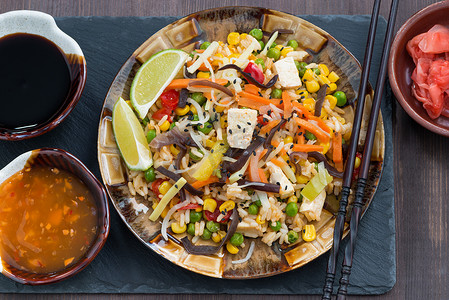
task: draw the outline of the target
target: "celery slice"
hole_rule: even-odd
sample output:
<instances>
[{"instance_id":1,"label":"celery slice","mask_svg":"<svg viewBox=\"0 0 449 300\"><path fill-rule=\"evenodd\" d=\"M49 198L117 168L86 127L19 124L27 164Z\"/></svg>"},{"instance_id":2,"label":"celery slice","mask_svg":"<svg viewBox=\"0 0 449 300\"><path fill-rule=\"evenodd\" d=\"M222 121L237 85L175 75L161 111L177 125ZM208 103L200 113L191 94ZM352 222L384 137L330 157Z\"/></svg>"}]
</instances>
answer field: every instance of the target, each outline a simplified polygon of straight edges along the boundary
<instances>
[{"instance_id":1,"label":"celery slice","mask_svg":"<svg viewBox=\"0 0 449 300\"><path fill-rule=\"evenodd\" d=\"M306 185L302 190L301 193L303 196L311 201L313 201L322 191L333 179L333 178L324 167L324 165L322 162L319 164L323 164L323 168L322 169L319 165L319 171Z\"/></svg>"},{"instance_id":2,"label":"celery slice","mask_svg":"<svg viewBox=\"0 0 449 300\"><path fill-rule=\"evenodd\" d=\"M182 176L167 192L162 198L152 213L149 218L152 221L156 221L157 219L161 214L169 202L169 201L173 199L180 190L186 183L187 181Z\"/></svg>"}]
</instances>

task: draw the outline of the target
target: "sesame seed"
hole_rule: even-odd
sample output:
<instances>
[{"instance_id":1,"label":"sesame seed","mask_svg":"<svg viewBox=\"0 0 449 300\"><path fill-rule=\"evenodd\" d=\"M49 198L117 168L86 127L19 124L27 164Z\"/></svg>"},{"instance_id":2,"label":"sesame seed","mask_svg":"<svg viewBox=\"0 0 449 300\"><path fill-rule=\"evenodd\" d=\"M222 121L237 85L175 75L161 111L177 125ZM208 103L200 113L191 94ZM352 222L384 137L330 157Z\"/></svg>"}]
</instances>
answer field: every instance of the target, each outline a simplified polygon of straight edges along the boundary
<instances>
[{"instance_id":1,"label":"sesame seed","mask_svg":"<svg viewBox=\"0 0 449 300\"><path fill-rule=\"evenodd\" d=\"M275 182L277 183L275 184L280 186L280 182Z\"/></svg>"},{"instance_id":2,"label":"sesame seed","mask_svg":"<svg viewBox=\"0 0 449 300\"><path fill-rule=\"evenodd\" d=\"M224 143L220 143L220 146L224 146Z\"/></svg>"},{"instance_id":3,"label":"sesame seed","mask_svg":"<svg viewBox=\"0 0 449 300\"><path fill-rule=\"evenodd\" d=\"M244 134L246 130L246 129L244 127L243 132Z\"/></svg>"},{"instance_id":4,"label":"sesame seed","mask_svg":"<svg viewBox=\"0 0 449 300\"><path fill-rule=\"evenodd\" d=\"M237 125L238 129L241 129L241 127L238 123Z\"/></svg>"},{"instance_id":5,"label":"sesame seed","mask_svg":"<svg viewBox=\"0 0 449 300\"><path fill-rule=\"evenodd\" d=\"M280 100L280 104L283 104L283 100Z\"/></svg>"},{"instance_id":6,"label":"sesame seed","mask_svg":"<svg viewBox=\"0 0 449 300\"><path fill-rule=\"evenodd\" d=\"M263 96L261 92L259 90L258 92L259 96L263 97L261 96Z\"/></svg>"},{"instance_id":7,"label":"sesame seed","mask_svg":"<svg viewBox=\"0 0 449 300\"><path fill-rule=\"evenodd\" d=\"M211 149L211 153L214 153L214 149Z\"/></svg>"},{"instance_id":8,"label":"sesame seed","mask_svg":"<svg viewBox=\"0 0 449 300\"><path fill-rule=\"evenodd\" d=\"M232 134L232 129L229 129L229 133Z\"/></svg>"},{"instance_id":9,"label":"sesame seed","mask_svg":"<svg viewBox=\"0 0 449 300\"><path fill-rule=\"evenodd\" d=\"M175 183L175 188L178 189L178 185L176 184Z\"/></svg>"},{"instance_id":10,"label":"sesame seed","mask_svg":"<svg viewBox=\"0 0 449 300\"><path fill-rule=\"evenodd\" d=\"M188 129L184 129L184 132L188 132Z\"/></svg>"},{"instance_id":11,"label":"sesame seed","mask_svg":"<svg viewBox=\"0 0 449 300\"><path fill-rule=\"evenodd\" d=\"M289 189L288 188L287 184L285 187L285 190Z\"/></svg>"},{"instance_id":12,"label":"sesame seed","mask_svg":"<svg viewBox=\"0 0 449 300\"><path fill-rule=\"evenodd\" d=\"M247 122L248 125L251 126L251 122Z\"/></svg>"}]
</instances>

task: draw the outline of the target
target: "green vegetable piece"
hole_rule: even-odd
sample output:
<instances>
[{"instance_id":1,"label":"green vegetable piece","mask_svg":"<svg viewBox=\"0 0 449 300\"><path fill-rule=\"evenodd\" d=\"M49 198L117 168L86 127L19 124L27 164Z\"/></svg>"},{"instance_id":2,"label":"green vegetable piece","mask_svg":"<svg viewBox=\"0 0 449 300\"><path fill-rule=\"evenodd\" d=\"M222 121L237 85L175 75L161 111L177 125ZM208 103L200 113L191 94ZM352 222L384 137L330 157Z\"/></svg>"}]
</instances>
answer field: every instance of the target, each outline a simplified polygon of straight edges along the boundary
<instances>
[{"instance_id":1,"label":"green vegetable piece","mask_svg":"<svg viewBox=\"0 0 449 300\"><path fill-rule=\"evenodd\" d=\"M205 228L202 235L201 236L202 239L204 240L208 240L210 239L212 235L211 231L210 231L206 228Z\"/></svg>"},{"instance_id":2,"label":"green vegetable piece","mask_svg":"<svg viewBox=\"0 0 449 300\"><path fill-rule=\"evenodd\" d=\"M270 47L270 49L275 47L278 45L274 42L273 42Z\"/></svg>"},{"instance_id":3,"label":"green vegetable piece","mask_svg":"<svg viewBox=\"0 0 449 300\"><path fill-rule=\"evenodd\" d=\"M193 117L193 121L198 121L199 119L198 115L196 114L194 114Z\"/></svg>"},{"instance_id":4,"label":"green vegetable piece","mask_svg":"<svg viewBox=\"0 0 449 300\"><path fill-rule=\"evenodd\" d=\"M206 41L207 42L203 42L200 47L200 49L205 50L209 47L211 43Z\"/></svg>"},{"instance_id":5,"label":"green vegetable piece","mask_svg":"<svg viewBox=\"0 0 449 300\"><path fill-rule=\"evenodd\" d=\"M197 162L201 160L202 158L192 153L192 150L189 150L189 155L191 159ZM198 149L196 150L199 151L201 154L202 152L202 151Z\"/></svg>"},{"instance_id":6,"label":"green vegetable piece","mask_svg":"<svg viewBox=\"0 0 449 300\"><path fill-rule=\"evenodd\" d=\"M236 246L236 247L241 245L243 243L244 239L243 235L240 233L233 233L235 234L231 237L230 242L232 245Z\"/></svg>"},{"instance_id":7,"label":"green vegetable piece","mask_svg":"<svg viewBox=\"0 0 449 300\"><path fill-rule=\"evenodd\" d=\"M202 212L197 212L194 210L190 210L190 222L192 223L199 222L202 218Z\"/></svg>"},{"instance_id":8,"label":"green vegetable piece","mask_svg":"<svg viewBox=\"0 0 449 300\"><path fill-rule=\"evenodd\" d=\"M212 124L208 122L205 122L204 125L199 126L197 127L199 131L200 131L205 134L209 134L210 132L213 128Z\"/></svg>"},{"instance_id":9,"label":"green vegetable piece","mask_svg":"<svg viewBox=\"0 0 449 300\"><path fill-rule=\"evenodd\" d=\"M206 223L206 227L210 232L214 233L218 231L220 229L219 224L213 221L209 221Z\"/></svg>"},{"instance_id":10,"label":"green vegetable piece","mask_svg":"<svg viewBox=\"0 0 449 300\"><path fill-rule=\"evenodd\" d=\"M255 28L253 29L248 33L255 38L255 39L260 40L263 38L263 33L261 29Z\"/></svg>"},{"instance_id":11,"label":"green vegetable piece","mask_svg":"<svg viewBox=\"0 0 449 300\"><path fill-rule=\"evenodd\" d=\"M254 190L250 189L248 189L247 192L248 195L250 196L254 194Z\"/></svg>"},{"instance_id":12,"label":"green vegetable piece","mask_svg":"<svg viewBox=\"0 0 449 300\"><path fill-rule=\"evenodd\" d=\"M316 75L320 75L321 73L321 71L317 68L313 68L312 70Z\"/></svg>"},{"instance_id":13,"label":"green vegetable piece","mask_svg":"<svg viewBox=\"0 0 449 300\"><path fill-rule=\"evenodd\" d=\"M307 69L307 67L306 69L307 63L303 62L298 62L298 64L295 63L296 66L299 72L299 76L302 77L303 77Z\"/></svg>"},{"instance_id":14,"label":"green vegetable piece","mask_svg":"<svg viewBox=\"0 0 449 300\"><path fill-rule=\"evenodd\" d=\"M275 231L279 231L281 229L281 225L282 226L280 221L275 221L277 222L270 222L270 228Z\"/></svg>"},{"instance_id":15,"label":"green vegetable piece","mask_svg":"<svg viewBox=\"0 0 449 300\"><path fill-rule=\"evenodd\" d=\"M172 122L170 125L169 129L171 130L172 129L176 126L175 122Z\"/></svg>"},{"instance_id":16,"label":"green vegetable piece","mask_svg":"<svg viewBox=\"0 0 449 300\"><path fill-rule=\"evenodd\" d=\"M297 241L299 237L298 233L296 231L290 230L288 233L288 242L291 244Z\"/></svg>"},{"instance_id":17,"label":"green vegetable piece","mask_svg":"<svg viewBox=\"0 0 449 300\"><path fill-rule=\"evenodd\" d=\"M146 116L142 121L143 126L146 126L148 124L149 120L148 116L147 118Z\"/></svg>"},{"instance_id":18,"label":"green vegetable piece","mask_svg":"<svg viewBox=\"0 0 449 300\"><path fill-rule=\"evenodd\" d=\"M258 199L258 201L257 199L254 203L259 207L263 206L262 205L261 202L262 201Z\"/></svg>"},{"instance_id":19,"label":"green vegetable piece","mask_svg":"<svg viewBox=\"0 0 449 300\"><path fill-rule=\"evenodd\" d=\"M317 139L315 135L312 133L308 131L306 131L304 135L306 139L311 140L315 140Z\"/></svg>"},{"instance_id":20,"label":"green vegetable piece","mask_svg":"<svg viewBox=\"0 0 449 300\"><path fill-rule=\"evenodd\" d=\"M337 106L342 107L340 106L344 106L347 102L347 98L345 93L341 91L337 91L332 95L337 98Z\"/></svg>"},{"instance_id":21,"label":"green vegetable piece","mask_svg":"<svg viewBox=\"0 0 449 300\"><path fill-rule=\"evenodd\" d=\"M254 203L252 204L248 207L248 213L252 215L257 215L259 211L259 207L255 204Z\"/></svg>"},{"instance_id":22,"label":"green vegetable piece","mask_svg":"<svg viewBox=\"0 0 449 300\"><path fill-rule=\"evenodd\" d=\"M156 130L154 129L150 129L148 132L146 138L147 136L147 142L150 143L156 136Z\"/></svg>"},{"instance_id":23,"label":"green vegetable piece","mask_svg":"<svg viewBox=\"0 0 449 300\"><path fill-rule=\"evenodd\" d=\"M322 171L317 173L306 185L301 191L301 195L308 199L308 200L313 201L322 191L333 179L333 178L324 167Z\"/></svg>"},{"instance_id":24,"label":"green vegetable piece","mask_svg":"<svg viewBox=\"0 0 449 300\"><path fill-rule=\"evenodd\" d=\"M274 88L271 93L270 96L271 94L271 98L280 99L282 98L282 90L280 89Z\"/></svg>"},{"instance_id":25,"label":"green vegetable piece","mask_svg":"<svg viewBox=\"0 0 449 300\"><path fill-rule=\"evenodd\" d=\"M260 39L259 43L261 47L261 48L260 52L261 51L264 49L265 45L265 43L261 40Z\"/></svg>"},{"instance_id":26,"label":"green vegetable piece","mask_svg":"<svg viewBox=\"0 0 449 300\"><path fill-rule=\"evenodd\" d=\"M261 65L263 69L265 69L265 65L264 60L265 59L259 58L254 61L256 64L257 64Z\"/></svg>"},{"instance_id":27,"label":"green vegetable piece","mask_svg":"<svg viewBox=\"0 0 449 300\"><path fill-rule=\"evenodd\" d=\"M298 207L297 203L293 202L289 202L291 203L288 203L285 210L287 215L288 216L292 217L296 215L298 212Z\"/></svg>"},{"instance_id":28,"label":"green vegetable piece","mask_svg":"<svg viewBox=\"0 0 449 300\"><path fill-rule=\"evenodd\" d=\"M156 178L155 171L153 167L151 167L145 171L144 176L146 181L149 182L153 182Z\"/></svg>"},{"instance_id":29,"label":"green vegetable piece","mask_svg":"<svg viewBox=\"0 0 449 300\"><path fill-rule=\"evenodd\" d=\"M202 92L195 92L191 94L190 93L190 98L197 102L198 103L202 106L206 101L207 99L203 94Z\"/></svg>"},{"instance_id":30,"label":"green vegetable piece","mask_svg":"<svg viewBox=\"0 0 449 300\"><path fill-rule=\"evenodd\" d=\"M195 223L189 223L187 227L187 233L193 236L195 236Z\"/></svg>"},{"instance_id":31,"label":"green vegetable piece","mask_svg":"<svg viewBox=\"0 0 449 300\"><path fill-rule=\"evenodd\" d=\"M281 53L279 49L275 48L270 48L267 53L267 56L274 59L274 60L278 60L280 57Z\"/></svg>"},{"instance_id":32,"label":"green vegetable piece","mask_svg":"<svg viewBox=\"0 0 449 300\"><path fill-rule=\"evenodd\" d=\"M296 47L297 49L299 45L297 41L292 39L293 40L289 40L287 44L287 46L289 46L293 48L295 51Z\"/></svg>"}]
</instances>

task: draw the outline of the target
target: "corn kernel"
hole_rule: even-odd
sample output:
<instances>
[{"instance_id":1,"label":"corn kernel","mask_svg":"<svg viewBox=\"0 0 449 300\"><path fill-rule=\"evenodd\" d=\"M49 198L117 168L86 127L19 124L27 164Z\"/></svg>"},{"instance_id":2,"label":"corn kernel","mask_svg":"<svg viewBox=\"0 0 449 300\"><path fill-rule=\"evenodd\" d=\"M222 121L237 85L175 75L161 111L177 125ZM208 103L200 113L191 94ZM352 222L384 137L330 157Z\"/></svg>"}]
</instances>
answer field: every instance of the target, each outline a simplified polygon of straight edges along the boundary
<instances>
[{"instance_id":1,"label":"corn kernel","mask_svg":"<svg viewBox=\"0 0 449 300\"><path fill-rule=\"evenodd\" d=\"M220 205L219 209L221 213L226 213L231 210L235 208L235 202L231 200L227 200L227 201Z\"/></svg>"},{"instance_id":2,"label":"corn kernel","mask_svg":"<svg viewBox=\"0 0 449 300\"><path fill-rule=\"evenodd\" d=\"M334 83L330 83L328 88L327 90L327 94L330 94L337 90L337 85Z\"/></svg>"},{"instance_id":3,"label":"corn kernel","mask_svg":"<svg viewBox=\"0 0 449 300\"><path fill-rule=\"evenodd\" d=\"M261 216L259 214L256 218L256 222L259 224L261 224L261 225L265 223L265 220L261 220Z\"/></svg>"},{"instance_id":4,"label":"corn kernel","mask_svg":"<svg viewBox=\"0 0 449 300\"><path fill-rule=\"evenodd\" d=\"M225 107L224 106L220 106L219 105L215 106L215 108L216 112L220 113L224 111Z\"/></svg>"},{"instance_id":5,"label":"corn kernel","mask_svg":"<svg viewBox=\"0 0 449 300\"><path fill-rule=\"evenodd\" d=\"M303 105L307 110L311 111L314 111L315 107L315 100L312 98L307 98L303 101Z\"/></svg>"},{"instance_id":6,"label":"corn kernel","mask_svg":"<svg viewBox=\"0 0 449 300\"><path fill-rule=\"evenodd\" d=\"M220 119L220 124L221 128L226 128L228 123L227 122L227 118L226 116L222 116Z\"/></svg>"},{"instance_id":7,"label":"corn kernel","mask_svg":"<svg viewBox=\"0 0 449 300\"><path fill-rule=\"evenodd\" d=\"M325 95L325 101L326 99L329 103L329 105L330 109L334 109L337 103L337 98L335 96L331 95L327 95L326 97Z\"/></svg>"},{"instance_id":8,"label":"corn kernel","mask_svg":"<svg viewBox=\"0 0 449 300\"><path fill-rule=\"evenodd\" d=\"M303 77L302 78L303 80L310 81L315 79L315 73L311 70L313 69L307 69L305 72Z\"/></svg>"},{"instance_id":9,"label":"corn kernel","mask_svg":"<svg viewBox=\"0 0 449 300\"><path fill-rule=\"evenodd\" d=\"M346 121L343 117L337 116L336 115L337 120L343 125L347 122Z\"/></svg>"},{"instance_id":10,"label":"corn kernel","mask_svg":"<svg viewBox=\"0 0 449 300\"><path fill-rule=\"evenodd\" d=\"M359 168L361 163L361 159L357 156L355 159L354 166L355 169Z\"/></svg>"},{"instance_id":11,"label":"corn kernel","mask_svg":"<svg viewBox=\"0 0 449 300\"><path fill-rule=\"evenodd\" d=\"M190 111L190 107L191 106L187 105L186 104L184 108L177 107L175 110L175 112L178 116L182 116L186 114Z\"/></svg>"},{"instance_id":12,"label":"corn kernel","mask_svg":"<svg viewBox=\"0 0 449 300\"><path fill-rule=\"evenodd\" d=\"M240 40L240 34L236 32L232 32L228 34L227 41L229 45L235 45L239 44Z\"/></svg>"},{"instance_id":13,"label":"corn kernel","mask_svg":"<svg viewBox=\"0 0 449 300\"><path fill-rule=\"evenodd\" d=\"M317 92L320 88L320 87L319 83L315 80L311 80L306 82L306 87L309 93L313 93Z\"/></svg>"},{"instance_id":14,"label":"corn kernel","mask_svg":"<svg viewBox=\"0 0 449 300\"><path fill-rule=\"evenodd\" d=\"M321 74L319 74L317 79L321 86L322 85L327 84L329 85L331 83L330 81L325 75Z\"/></svg>"},{"instance_id":15,"label":"corn kernel","mask_svg":"<svg viewBox=\"0 0 449 300\"><path fill-rule=\"evenodd\" d=\"M219 66L219 64L223 61L219 59L216 59L212 61L211 64L213 66ZM218 53L214 55L216 57L223 58L223 55L220 53Z\"/></svg>"},{"instance_id":16,"label":"corn kernel","mask_svg":"<svg viewBox=\"0 0 449 300\"><path fill-rule=\"evenodd\" d=\"M203 209L213 213L215 210L217 206L217 202L213 199L211 198L207 198L209 199L205 199L203 205Z\"/></svg>"},{"instance_id":17,"label":"corn kernel","mask_svg":"<svg viewBox=\"0 0 449 300\"><path fill-rule=\"evenodd\" d=\"M175 222L171 224L171 228L174 233L179 234L185 232L187 228L186 224L182 225L184 226L179 226L181 225L177 222Z\"/></svg>"},{"instance_id":18,"label":"corn kernel","mask_svg":"<svg viewBox=\"0 0 449 300\"><path fill-rule=\"evenodd\" d=\"M212 234L212 239L215 243L219 243L220 242L222 238L219 234L215 232L215 233Z\"/></svg>"},{"instance_id":19,"label":"corn kernel","mask_svg":"<svg viewBox=\"0 0 449 300\"><path fill-rule=\"evenodd\" d=\"M197 212L201 212L203 210L202 206L199 207L194 210Z\"/></svg>"},{"instance_id":20,"label":"corn kernel","mask_svg":"<svg viewBox=\"0 0 449 300\"><path fill-rule=\"evenodd\" d=\"M293 195L289 197L287 201L287 203L294 202L292 203L296 203L298 202L298 198L294 195Z\"/></svg>"},{"instance_id":21,"label":"corn kernel","mask_svg":"<svg viewBox=\"0 0 449 300\"><path fill-rule=\"evenodd\" d=\"M292 52L293 50L293 48L288 46L286 47L284 47L281 51L281 56L282 56L286 57L288 53Z\"/></svg>"},{"instance_id":22,"label":"corn kernel","mask_svg":"<svg viewBox=\"0 0 449 300\"><path fill-rule=\"evenodd\" d=\"M284 138L284 144L293 143L293 137L291 136L286 136L288 137Z\"/></svg>"},{"instance_id":23,"label":"corn kernel","mask_svg":"<svg viewBox=\"0 0 449 300\"><path fill-rule=\"evenodd\" d=\"M322 109L321 112L320 117L321 119L325 119L328 115L327 111L324 109Z\"/></svg>"},{"instance_id":24,"label":"corn kernel","mask_svg":"<svg viewBox=\"0 0 449 300\"><path fill-rule=\"evenodd\" d=\"M319 64L318 67L319 71L320 69L321 74L325 75L323 76L327 76L329 75L329 71L328 67L324 64Z\"/></svg>"},{"instance_id":25,"label":"corn kernel","mask_svg":"<svg viewBox=\"0 0 449 300\"><path fill-rule=\"evenodd\" d=\"M158 188L160 194L165 195L167 192L172 186L172 184L167 181L165 181L161 183Z\"/></svg>"},{"instance_id":26,"label":"corn kernel","mask_svg":"<svg viewBox=\"0 0 449 300\"><path fill-rule=\"evenodd\" d=\"M330 147L330 143L320 143L321 146L323 146L323 149L322 153L325 154L326 154Z\"/></svg>"},{"instance_id":27,"label":"corn kernel","mask_svg":"<svg viewBox=\"0 0 449 300\"><path fill-rule=\"evenodd\" d=\"M280 45L275 45L277 46L273 47L281 51L281 49L282 49L286 46Z\"/></svg>"},{"instance_id":28,"label":"corn kernel","mask_svg":"<svg viewBox=\"0 0 449 300\"><path fill-rule=\"evenodd\" d=\"M246 33L241 33L240 36L240 40L242 40L246 39L246 38L248 34Z\"/></svg>"},{"instance_id":29,"label":"corn kernel","mask_svg":"<svg viewBox=\"0 0 449 300\"><path fill-rule=\"evenodd\" d=\"M328 78L330 81L330 82L334 83L338 81L340 77L333 71L329 73Z\"/></svg>"},{"instance_id":30,"label":"corn kernel","mask_svg":"<svg viewBox=\"0 0 449 300\"><path fill-rule=\"evenodd\" d=\"M163 218L165 218L170 208L168 207L170 206L166 206L164 210L162 211L161 216Z\"/></svg>"},{"instance_id":31,"label":"corn kernel","mask_svg":"<svg viewBox=\"0 0 449 300\"><path fill-rule=\"evenodd\" d=\"M197 74L197 78L201 78L205 79L210 78L210 73L208 72L198 72Z\"/></svg>"},{"instance_id":32,"label":"corn kernel","mask_svg":"<svg viewBox=\"0 0 449 300\"><path fill-rule=\"evenodd\" d=\"M165 121L164 122L160 127L159 125L159 127L161 131L167 131L170 127L171 123L167 120Z\"/></svg>"},{"instance_id":33,"label":"corn kernel","mask_svg":"<svg viewBox=\"0 0 449 300\"><path fill-rule=\"evenodd\" d=\"M179 151L176 147L176 145L172 144L170 146L170 152L175 156L177 156L180 151L180 149Z\"/></svg>"},{"instance_id":34,"label":"corn kernel","mask_svg":"<svg viewBox=\"0 0 449 300\"><path fill-rule=\"evenodd\" d=\"M206 140L205 144L207 148L212 148L214 146L215 142L209 139L207 140Z\"/></svg>"},{"instance_id":35,"label":"corn kernel","mask_svg":"<svg viewBox=\"0 0 449 300\"><path fill-rule=\"evenodd\" d=\"M302 239L307 242L310 242L316 239L316 233L315 226L311 224L307 225L304 225L302 232Z\"/></svg>"},{"instance_id":36,"label":"corn kernel","mask_svg":"<svg viewBox=\"0 0 449 300\"><path fill-rule=\"evenodd\" d=\"M296 91L296 94L300 95L302 97L307 98L309 94L307 91L308 90L302 89L300 89Z\"/></svg>"},{"instance_id":37,"label":"corn kernel","mask_svg":"<svg viewBox=\"0 0 449 300\"><path fill-rule=\"evenodd\" d=\"M235 246L233 245L229 242L227 242L226 246L226 250L227 249L229 253L233 254L237 254L239 251L239 249Z\"/></svg>"},{"instance_id":38,"label":"corn kernel","mask_svg":"<svg viewBox=\"0 0 449 300\"><path fill-rule=\"evenodd\" d=\"M297 184L298 183L303 184L307 184L305 183L309 182L309 178L307 176L303 175L296 175Z\"/></svg>"},{"instance_id":39,"label":"corn kernel","mask_svg":"<svg viewBox=\"0 0 449 300\"><path fill-rule=\"evenodd\" d=\"M190 110L193 114L197 114L197 111L194 105L192 105L190 106Z\"/></svg>"}]
</instances>

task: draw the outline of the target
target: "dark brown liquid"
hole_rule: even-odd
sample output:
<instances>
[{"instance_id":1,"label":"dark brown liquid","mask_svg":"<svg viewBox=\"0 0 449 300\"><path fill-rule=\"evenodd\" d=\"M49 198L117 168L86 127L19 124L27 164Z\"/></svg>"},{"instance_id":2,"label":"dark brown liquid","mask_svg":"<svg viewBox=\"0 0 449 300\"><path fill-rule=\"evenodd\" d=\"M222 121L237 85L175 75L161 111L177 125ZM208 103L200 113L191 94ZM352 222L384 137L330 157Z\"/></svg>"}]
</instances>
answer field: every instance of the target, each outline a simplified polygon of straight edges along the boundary
<instances>
[{"instance_id":1,"label":"dark brown liquid","mask_svg":"<svg viewBox=\"0 0 449 300\"><path fill-rule=\"evenodd\" d=\"M65 55L52 41L40 36L23 33L19 33L6 36L0 39L0 127L15 130L25 129L50 120L65 102L71 86L71 78L69 66Z\"/></svg>"}]
</instances>

